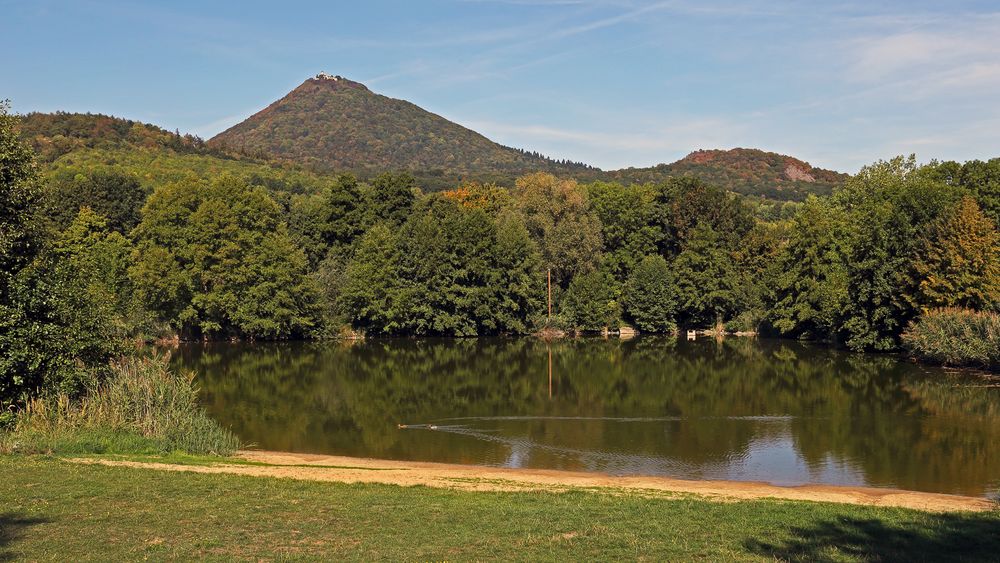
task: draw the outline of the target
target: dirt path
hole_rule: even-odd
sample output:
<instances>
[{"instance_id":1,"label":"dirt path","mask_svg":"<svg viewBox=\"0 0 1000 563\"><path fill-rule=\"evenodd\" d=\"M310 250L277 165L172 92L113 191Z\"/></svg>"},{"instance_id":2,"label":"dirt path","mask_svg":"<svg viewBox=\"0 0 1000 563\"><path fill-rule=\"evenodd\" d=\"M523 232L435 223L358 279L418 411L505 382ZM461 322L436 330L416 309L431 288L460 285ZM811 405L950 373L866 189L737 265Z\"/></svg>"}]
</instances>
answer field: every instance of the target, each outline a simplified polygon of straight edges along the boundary
<instances>
[{"instance_id":1,"label":"dirt path","mask_svg":"<svg viewBox=\"0 0 1000 563\"><path fill-rule=\"evenodd\" d=\"M699 481L640 476L619 477L593 473L529 469L514 469L418 462L410 462L263 451L241 451L237 457L257 464L237 464L191 465L94 459L74 459L75 462L203 473L218 473L352 483L379 483L406 486L424 486L476 491L563 491L571 489L593 489L600 492L615 494L629 493L656 496L674 496L680 494L694 494L715 500L728 501L770 498L804 501L818 501L876 506L899 507L931 511L983 511L996 508L995 503L983 498L875 488L814 485L783 487L757 482Z\"/></svg>"}]
</instances>

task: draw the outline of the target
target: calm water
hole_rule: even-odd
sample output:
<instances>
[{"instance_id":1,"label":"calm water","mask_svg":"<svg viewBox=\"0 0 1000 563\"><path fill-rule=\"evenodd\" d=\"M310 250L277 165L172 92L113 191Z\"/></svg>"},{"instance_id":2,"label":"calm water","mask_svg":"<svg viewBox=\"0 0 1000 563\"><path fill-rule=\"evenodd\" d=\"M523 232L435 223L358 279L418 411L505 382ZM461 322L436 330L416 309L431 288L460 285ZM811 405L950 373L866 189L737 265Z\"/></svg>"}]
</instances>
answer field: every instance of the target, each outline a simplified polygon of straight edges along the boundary
<instances>
[{"instance_id":1,"label":"calm water","mask_svg":"<svg viewBox=\"0 0 1000 563\"><path fill-rule=\"evenodd\" d=\"M173 354L176 366L196 371L209 413L246 441L267 449L370 457L518 467L550 468L705 479L761 480L778 484L818 483L896 487L917 490L994 496L1000 491L1000 380L918 366L889 357L852 354L790 342L742 339L684 341L644 337L630 341L591 339L557 341L550 345L534 339L497 340L373 340L352 344L316 343L184 345Z\"/></svg>"}]
</instances>

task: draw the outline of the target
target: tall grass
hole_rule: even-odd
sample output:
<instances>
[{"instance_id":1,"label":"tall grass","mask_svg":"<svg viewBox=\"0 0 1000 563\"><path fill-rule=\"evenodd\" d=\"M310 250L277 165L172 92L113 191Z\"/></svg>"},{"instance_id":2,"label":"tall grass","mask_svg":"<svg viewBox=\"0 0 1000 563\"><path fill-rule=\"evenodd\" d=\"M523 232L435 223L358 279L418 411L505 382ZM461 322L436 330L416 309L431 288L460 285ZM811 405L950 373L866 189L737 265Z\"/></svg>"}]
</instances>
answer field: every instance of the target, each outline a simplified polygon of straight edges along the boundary
<instances>
[{"instance_id":1,"label":"tall grass","mask_svg":"<svg viewBox=\"0 0 1000 563\"><path fill-rule=\"evenodd\" d=\"M154 355L150 357L127 357L113 363L110 378L91 389L81 399L75 400L65 395L33 399L17 415L13 431L0 440L0 450L33 453L138 453L181 451L192 453L228 455L239 447L238 439L207 416L197 401L197 389L193 382L193 374L176 373L168 367L169 355Z\"/></svg>"},{"instance_id":2,"label":"tall grass","mask_svg":"<svg viewBox=\"0 0 1000 563\"><path fill-rule=\"evenodd\" d=\"M943 308L929 311L914 322L902 336L904 346L917 357L946 365L996 368L1000 367L1000 315L993 313L954 308Z\"/></svg>"}]
</instances>

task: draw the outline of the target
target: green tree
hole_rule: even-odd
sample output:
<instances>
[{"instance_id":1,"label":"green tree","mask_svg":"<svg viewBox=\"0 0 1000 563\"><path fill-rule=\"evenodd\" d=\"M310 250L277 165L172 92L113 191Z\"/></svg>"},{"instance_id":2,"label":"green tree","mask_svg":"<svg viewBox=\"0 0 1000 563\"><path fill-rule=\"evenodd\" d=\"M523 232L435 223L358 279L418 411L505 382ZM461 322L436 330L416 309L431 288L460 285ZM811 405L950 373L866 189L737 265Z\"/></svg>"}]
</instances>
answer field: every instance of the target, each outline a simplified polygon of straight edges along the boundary
<instances>
[{"instance_id":1,"label":"green tree","mask_svg":"<svg viewBox=\"0 0 1000 563\"><path fill-rule=\"evenodd\" d=\"M847 251L847 221L844 211L827 200L809 197L792 222L789 243L777 259L777 272L775 278L775 301L770 314L772 324L781 334L818 339L834 339L838 333L846 305L848 277L846 261Z\"/></svg>"},{"instance_id":2,"label":"green tree","mask_svg":"<svg viewBox=\"0 0 1000 563\"><path fill-rule=\"evenodd\" d=\"M616 183L596 182L586 186L591 207L600 222L604 247L604 258L602 267L618 281L623 283L636 265L645 256L656 252L663 235L661 230L654 220L654 189L647 185L632 185L627 187Z\"/></svg>"},{"instance_id":3,"label":"green tree","mask_svg":"<svg viewBox=\"0 0 1000 563\"><path fill-rule=\"evenodd\" d=\"M65 263L86 277L86 285L94 297L95 307L103 309L103 318L113 321L117 331L133 336L151 337L156 330L152 318L139 301L128 274L132 262L133 246L129 239L110 226L108 220L87 207L83 207L70 225L58 235L53 245L52 251L60 263Z\"/></svg>"},{"instance_id":4,"label":"green tree","mask_svg":"<svg viewBox=\"0 0 1000 563\"><path fill-rule=\"evenodd\" d=\"M60 390L72 394L80 393L88 383L95 381L107 368L109 359L122 351L120 335L107 317L108 305L93 282L97 277L94 271L51 251L50 245L37 221L40 203L40 194L31 152L18 138L15 118L9 115L6 104L0 104L0 407L24 399L26 395Z\"/></svg>"},{"instance_id":5,"label":"green tree","mask_svg":"<svg viewBox=\"0 0 1000 563\"><path fill-rule=\"evenodd\" d=\"M754 225L754 220L750 209L739 197L692 177L678 177L657 185L653 205L654 220L662 233L659 243L662 255L669 257L676 256L683 248L699 224L707 225L718 235L720 244L733 249Z\"/></svg>"},{"instance_id":6,"label":"green tree","mask_svg":"<svg viewBox=\"0 0 1000 563\"><path fill-rule=\"evenodd\" d=\"M984 214L988 216L995 224L1000 224L1000 158L993 158L986 162L977 160L968 161L962 166L958 180L958 185L968 190L973 194Z\"/></svg>"},{"instance_id":7,"label":"green tree","mask_svg":"<svg viewBox=\"0 0 1000 563\"><path fill-rule=\"evenodd\" d=\"M501 211L495 221L495 237L491 253L491 263L485 277L485 292L487 296L477 306L477 315L484 320L480 323L489 332L521 334L528 333L536 322L533 318L540 315L544 299L544 283L541 270L541 256L520 215L512 210Z\"/></svg>"},{"instance_id":8,"label":"green tree","mask_svg":"<svg viewBox=\"0 0 1000 563\"><path fill-rule=\"evenodd\" d=\"M673 332L676 328L676 301L674 293L673 273L665 259L658 255L648 255L642 259L632 271L624 288L623 295L624 308L627 315L639 329L645 332Z\"/></svg>"},{"instance_id":9,"label":"green tree","mask_svg":"<svg viewBox=\"0 0 1000 563\"><path fill-rule=\"evenodd\" d=\"M367 224L373 224L379 222L385 222L391 225L400 225L406 220L415 201L416 181L409 173L393 173L385 172L372 179L370 183L370 188L367 194Z\"/></svg>"},{"instance_id":10,"label":"green tree","mask_svg":"<svg viewBox=\"0 0 1000 563\"><path fill-rule=\"evenodd\" d=\"M139 223L141 216L141 209L148 194L135 175L113 168L100 168L95 170L61 170L47 187L45 196L47 214L54 222L57 229L64 229L75 219L81 208L88 207L98 214L106 218L107 228L127 235Z\"/></svg>"},{"instance_id":11,"label":"green tree","mask_svg":"<svg viewBox=\"0 0 1000 563\"><path fill-rule=\"evenodd\" d=\"M983 214L974 198L967 196L930 224L920 240L918 254L912 266L919 285L915 303L921 307L961 307L979 310L987 310L1000 305L1000 234L995 223Z\"/></svg>"},{"instance_id":12,"label":"green tree","mask_svg":"<svg viewBox=\"0 0 1000 563\"><path fill-rule=\"evenodd\" d=\"M757 332L767 320L770 308L776 301L777 280L782 273L779 264L779 259L788 241L789 226L787 222L773 223L759 222L747 232L732 253L737 279L734 289L738 306L735 316L727 322L727 330Z\"/></svg>"},{"instance_id":13,"label":"green tree","mask_svg":"<svg viewBox=\"0 0 1000 563\"><path fill-rule=\"evenodd\" d=\"M5 287L14 273L32 261L40 249L40 235L37 231L34 214L40 197L39 183L30 148L20 141L16 128L17 119L9 114L9 103L3 100L0 104L0 291L5 291ZM8 297L3 302L10 302Z\"/></svg>"},{"instance_id":14,"label":"green tree","mask_svg":"<svg viewBox=\"0 0 1000 563\"><path fill-rule=\"evenodd\" d=\"M708 223L700 223L687 234L685 247L673 262L672 267L674 273L680 321L686 325L701 326L710 325L719 326L737 310L738 296L735 286L738 279L732 256L725 246L722 238Z\"/></svg>"},{"instance_id":15,"label":"green tree","mask_svg":"<svg viewBox=\"0 0 1000 563\"><path fill-rule=\"evenodd\" d=\"M592 271L574 277L565 293L561 303L562 314L568 326L576 330L591 331L596 331L615 325L620 315L620 308L615 298L615 282L607 273L599 271Z\"/></svg>"},{"instance_id":16,"label":"green tree","mask_svg":"<svg viewBox=\"0 0 1000 563\"><path fill-rule=\"evenodd\" d=\"M342 256L349 254L354 244L364 231L366 209L360 187L354 176L347 174L335 177L334 181L324 186L316 193L293 195L290 200L288 215L289 230L298 244L306 252L311 267L314 268L332 252Z\"/></svg>"},{"instance_id":17,"label":"green tree","mask_svg":"<svg viewBox=\"0 0 1000 563\"><path fill-rule=\"evenodd\" d=\"M996 224L1000 224L1000 158L994 158L987 161L971 160L962 164L952 161L933 163L925 168L924 173L936 180L947 184L964 188L975 197L982 212Z\"/></svg>"},{"instance_id":18,"label":"green tree","mask_svg":"<svg viewBox=\"0 0 1000 563\"><path fill-rule=\"evenodd\" d=\"M600 263L601 240L600 223L590 210L586 192L573 180L564 180L547 173L537 173L521 177L516 182L514 196L517 207L524 216L527 229L538 245L541 253L543 266L552 269L553 281L565 286L573 276L594 270Z\"/></svg>"},{"instance_id":19,"label":"green tree","mask_svg":"<svg viewBox=\"0 0 1000 563\"><path fill-rule=\"evenodd\" d=\"M147 304L186 338L250 337L255 338L282 338L306 335L317 327L319 295L313 280L307 276L307 259L302 250L295 245L282 219L281 210L262 188L249 186L242 180L226 175L210 183L189 180L160 188L153 193L143 211L143 220L135 231L137 242L136 262L131 271L132 277Z\"/></svg>"},{"instance_id":20,"label":"green tree","mask_svg":"<svg viewBox=\"0 0 1000 563\"><path fill-rule=\"evenodd\" d=\"M954 204L962 194L962 189L941 183L922 173L911 156L907 159L900 157L866 167L848 181L844 188L834 194L834 202L847 212L848 236L846 262L848 278L846 306L841 327L845 343L853 349L891 350L898 347L900 333L920 311L914 304L918 290L916 281L909 275L910 265L914 259L920 234L926 226Z\"/></svg>"},{"instance_id":21,"label":"green tree","mask_svg":"<svg viewBox=\"0 0 1000 563\"><path fill-rule=\"evenodd\" d=\"M402 327L397 305L401 283L399 275L400 252L397 237L388 225L381 223L372 227L362 236L357 249L345 272L343 286L338 297L339 307L354 326L370 334L385 334L399 332Z\"/></svg>"},{"instance_id":22,"label":"green tree","mask_svg":"<svg viewBox=\"0 0 1000 563\"><path fill-rule=\"evenodd\" d=\"M400 274L404 281L399 300L407 332L420 335L429 334L464 336L526 332L537 309L537 303L542 285L539 277L537 252L519 216L509 211L494 219L483 208L465 206L446 196L433 195L420 202L401 231L401 246Z\"/></svg>"}]
</instances>

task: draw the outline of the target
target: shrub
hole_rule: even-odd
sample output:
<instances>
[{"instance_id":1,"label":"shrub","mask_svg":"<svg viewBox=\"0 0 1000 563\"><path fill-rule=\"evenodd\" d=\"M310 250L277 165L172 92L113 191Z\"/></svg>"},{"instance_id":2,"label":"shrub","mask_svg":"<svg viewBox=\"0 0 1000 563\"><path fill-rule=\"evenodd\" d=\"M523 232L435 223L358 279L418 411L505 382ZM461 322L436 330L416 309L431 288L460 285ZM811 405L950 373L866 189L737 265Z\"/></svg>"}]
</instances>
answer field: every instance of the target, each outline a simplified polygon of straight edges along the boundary
<instances>
[{"instance_id":1,"label":"shrub","mask_svg":"<svg viewBox=\"0 0 1000 563\"><path fill-rule=\"evenodd\" d=\"M17 416L13 431L0 442L0 450L30 453L142 453L181 451L190 453L228 455L240 446L237 437L208 417L197 401L197 389L193 384L193 373L180 374L169 369L167 355L155 355L151 357L127 357L112 363L109 378L101 384L93 386L83 398L76 400L65 394L52 395L31 400Z\"/></svg>"},{"instance_id":2,"label":"shrub","mask_svg":"<svg viewBox=\"0 0 1000 563\"><path fill-rule=\"evenodd\" d=\"M954 308L943 308L929 311L912 323L902 337L904 346L915 356L946 365L992 367L1000 366L1000 315L993 313Z\"/></svg>"}]
</instances>

